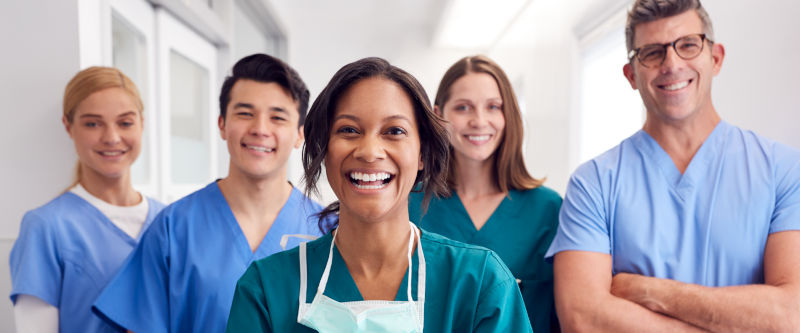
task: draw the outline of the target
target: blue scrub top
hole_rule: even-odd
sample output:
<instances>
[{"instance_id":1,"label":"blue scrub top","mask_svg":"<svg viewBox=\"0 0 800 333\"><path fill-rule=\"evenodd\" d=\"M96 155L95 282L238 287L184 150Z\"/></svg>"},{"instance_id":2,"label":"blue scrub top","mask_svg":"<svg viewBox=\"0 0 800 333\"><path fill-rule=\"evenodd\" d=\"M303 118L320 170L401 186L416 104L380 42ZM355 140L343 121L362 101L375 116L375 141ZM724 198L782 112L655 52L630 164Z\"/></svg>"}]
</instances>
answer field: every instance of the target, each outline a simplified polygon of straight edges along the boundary
<instances>
[{"instance_id":1,"label":"blue scrub top","mask_svg":"<svg viewBox=\"0 0 800 333\"><path fill-rule=\"evenodd\" d=\"M120 229L93 205L71 192L66 192L43 206L26 213L23 218L19 235L10 254L10 267L12 283L11 300L16 303L17 296L22 294L34 296L58 308L59 312L59 331L64 332L116 332L115 328L91 312L92 303L109 281L116 273L138 242ZM149 210L142 231L146 230L164 205L147 197Z\"/></svg>"},{"instance_id":2,"label":"blue scrub top","mask_svg":"<svg viewBox=\"0 0 800 333\"><path fill-rule=\"evenodd\" d=\"M611 254L614 273L626 272L709 286L724 286L763 283L763 257L767 237L772 233L789 230L800 230L800 151L764 138L721 121L698 150L685 172L681 174L668 155L650 135L641 130L611 150L580 166L571 178L560 215L559 229L547 256L566 250L590 251Z\"/></svg>"},{"instance_id":3,"label":"blue scrub top","mask_svg":"<svg viewBox=\"0 0 800 333\"><path fill-rule=\"evenodd\" d=\"M117 325L134 332L219 332L224 331L237 280L252 262L282 250L279 243L283 235L300 234L320 236L316 214L323 208L295 188L255 252L251 251L250 247L217 183L212 183L166 207L156 218L152 226L143 236L140 244L117 275L109 284L95 302L95 310ZM305 239L291 238L287 248L294 247Z\"/></svg>"},{"instance_id":4,"label":"blue scrub top","mask_svg":"<svg viewBox=\"0 0 800 333\"><path fill-rule=\"evenodd\" d=\"M424 330L428 332L528 332L532 331L519 290L514 277L494 252L487 249L454 241L433 233L422 230L420 239L426 264ZM226 332L315 332L297 322L299 303L299 249L294 249L254 262L238 282ZM338 250L334 248L330 274L324 294L338 302L362 301L363 299ZM308 277L306 302L311 303L315 295L328 257L332 236L328 234L307 244ZM412 257L412 298L417 296L418 257L415 253ZM408 271L394 300L407 301Z\"/></svg>"},{"instance_id":5,"label":"blue scrub top","mask_svg":"<svg viewBox=\"0 0 800 333\"><path fill-rule=\"evenodd\" d=\"M550 245L557 229L558 215L562 200L556 192L544 186L522 191L512 190L505 197L480 230L476 228L461 200L455 192L445 198L432 198L426 213L423 216L421 204L424 196L422 192L412 192L409 198L409 216L419 227L444 236L454 240L488 248L497 253L516 278L520 280L519 286L533 327L536 332L558 331L558 323L555 313L552 264L545 261L544 255Z\"/></svg>"}]
</instances>

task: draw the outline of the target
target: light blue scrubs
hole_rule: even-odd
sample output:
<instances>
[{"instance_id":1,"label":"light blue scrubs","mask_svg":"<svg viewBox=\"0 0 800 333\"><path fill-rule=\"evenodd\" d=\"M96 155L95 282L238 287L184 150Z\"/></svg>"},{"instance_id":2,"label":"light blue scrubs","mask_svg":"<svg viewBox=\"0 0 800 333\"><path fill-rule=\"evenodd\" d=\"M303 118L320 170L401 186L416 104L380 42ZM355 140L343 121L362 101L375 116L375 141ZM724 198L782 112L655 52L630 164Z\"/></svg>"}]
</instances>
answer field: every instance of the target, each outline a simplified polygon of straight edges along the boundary
<instances>
[{"instance_id":1,"label":"light blue scrubs","mask_svg":"<svg viewBox=\"0 0 800 333\"><path fill-rule=\"evenodd\" d=\"M426 264L424 311L424 331L432 332L532 332L520 291L512 274L495 253L487 249L454 241L422 229L420 240ZM298 323L300 276L299 249L294 249L254 262L238 282L226 332L313 332L315 331ZM334 246L331 269L324 295L340 302L362 301L362 297L338 250ZM332 239L331 232L323 237L307 244L307 285L306 302L311 304L325 268ZM419 259L416 254L412 256L411 295L417 295ZM408 301L407 287L400 287L395 297L396 301ZM400 286L407 286L409 275L407 271Z\"/></svg>"},{"instance_id":2,"label":"light blue scrubs","mask_svg":"<svg viewBox=\"0 0 800 333\"><path fill-rule=\"evenodd\" d=\"M39 208L29 211L24 215L19 236L14 245L10 255L10 267L12 283L11 300L15 303L18 295L32 295L58 308L59 312L59 331L64 332L117 332L114 328L92 313L92 304L103 288L116 273L138 242L120 229L93 205L71 192L66 192ZM164 205L147 197L149 210L142 231L146 230Z\"/></svg>"},{"instance_id":3,"label":"light blue scrubs","mask_svg":"<svg viewBox=\"0 0 800 333\"><path fill-rule=\"evenodd\" d=\"M702 145L683 174L679 172L669 156L650 135L641 130L611 150L580 166L571 178L560 215L559 230L546 256L568 250L576 250L606 253L612 255L613 273L627 272L709 286L724 286L763 283L763 257L767 237L772 233L790 230L800 230L800 151L764 138L721 121Z\"/></svg>"},{"instance_id":4,"label":"light blue scrubs","mask_svg":"<svg viewBox=\"0 0 800 333\"><path fill-rule=\"evenodd\" d=\"M237 280L253 261L281 251L280 240L285 235L320 235L315 214L323 208L294 188L288 200L279 213L270 229L256 250L252 251L217 183L213 182L204 188L185 197L165 208L158 216L118 275L112 280L95 302L95 310L118 325L134 332L224 332ZM287 248L294 247L305 239L291 236Z\"/></svg>"}]
</instances>

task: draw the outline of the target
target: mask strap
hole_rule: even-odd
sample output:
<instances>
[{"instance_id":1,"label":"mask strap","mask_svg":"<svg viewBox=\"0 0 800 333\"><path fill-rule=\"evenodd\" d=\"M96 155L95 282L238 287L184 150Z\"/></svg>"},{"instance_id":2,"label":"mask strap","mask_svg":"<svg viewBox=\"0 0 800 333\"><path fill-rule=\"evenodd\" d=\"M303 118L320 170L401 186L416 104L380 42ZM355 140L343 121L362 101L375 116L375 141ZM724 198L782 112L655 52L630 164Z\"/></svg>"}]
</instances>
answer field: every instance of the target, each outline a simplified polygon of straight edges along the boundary
<instances>
[{"instance_id":1,"label":"mask strap","mask_svg":"<svg viewBox=\"0 0 800 333\"><path fill-rule=\"evenodd\" d=\"M408 276L407 293L407 297L408 301L412 303L414 302L412 296L411 288L412 280L412 254L415 237L416 233L415 227L409 222L411 226L410 234L409 239L407 256L408 260Z\"/></svg>"},{"instance_id":2,"label":"mask strap","mask_svg":"<svg viewBox=\"0 0 800 333\"><path fill-rule=\"evenodd\" d=\"M298 318L298 323L302 318L303 313L302 309L306 303L307 284L307 272L306 249L306 243L304 242L299 244L299 254L300 276L299 301Z\"/></svg>"},{"instance_id":3,"label":"mask strap","mask_svg":"<svg viewBox=\"0 0 800 333\"><path fill-rule=\"evenodd\" d=\"M338 228L333 231L333 235L326 265L321 278L319 286L317 291L317 295L323 294L327 284L332 263L332 254L335 242L336 236L338 232Z\"/></svg>"}]
</instances>

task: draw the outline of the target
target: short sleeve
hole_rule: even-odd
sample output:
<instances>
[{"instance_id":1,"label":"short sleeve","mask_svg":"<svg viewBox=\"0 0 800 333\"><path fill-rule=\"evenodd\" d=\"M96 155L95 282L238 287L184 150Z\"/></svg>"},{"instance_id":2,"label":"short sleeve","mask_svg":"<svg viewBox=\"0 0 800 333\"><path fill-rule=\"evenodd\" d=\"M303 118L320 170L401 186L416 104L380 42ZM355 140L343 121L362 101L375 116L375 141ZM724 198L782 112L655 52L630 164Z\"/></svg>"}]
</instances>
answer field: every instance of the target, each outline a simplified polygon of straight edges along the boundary
<instances>
[{"instance_id":1,"label":"short sleeve","mask_svg":"<svg viewBox=\"0 0 800 333\"><path fill-rule=\"evenodd\" d=\"M32 295L58 308L63 276L63 267L57 243L58 234L52 228L52 221L47 221L35 212L28 212L23 217L19 236L15 242L11 252L9 260L12 285L10 297L12 302L16 302L17 296L21 294Z\"/></svg>"},{"instance_id":2,"label":"short sleeve","mask_svg":"<svg viewBox=\"0 0 800 333\"><path fill-rule=\"evenodd\" d=\"M493 252L487 263L487 274L484 278L488 278L494 280L486 290L481 291L479 302L476 310L474 332L532 332L531 322L528 317L522 296L515 280L509 271Z\"/></svg>"},{"instance_id":3,"label":"short sleeve","mask_svg":"<svg viewBox=\"0 0 800 333\"><path fill-rule=\"evenodd\" d=\"M548 259L553 257L558 252L570 250L590 251L610 254L610 246L609 229L604 209L605 205L601 189L600 178L594 161L590 161L579 168L571 177L559 215L559 224L558 229L551 245L545 256Z\"/></svg>"},{"instance_id":4,"label":"short sleeve","mask_svg":"<svg viewBox=\"0 0 800 333\"><path fill-rule=\"evenodd\" d=\"M151 226L145 231L140 242L115 276L95 301L93 309L99 316L113 324L134 332L167 332L169 328L169 246L169 239L168 218L164 211L156 217Z\"/></svg>"},{"instance_id":5,"label":"short sleeve","mask_svg":"<svg viewBox=\"0 0 800 333\"><path fill-rule=\"evenodd\" d=\"M273 332L269 311L265 299L262 285L260 282L260 275L254 262L248 269L238 282L234 294L233 301L227 324L226 332Z\"/></svg>"},{"instance_id":6,"label":"short sleeve","mask_svg":"<svg viewBox=\"0 0 800 333\"><path fill-rule=\"evenodd\" d=\"M800 230L800 152L794 149L784 145L776 143L774 150L776 193L775 207L773 213L770 225L770 233L791 230Z\"/></svg>"}]
</instances>

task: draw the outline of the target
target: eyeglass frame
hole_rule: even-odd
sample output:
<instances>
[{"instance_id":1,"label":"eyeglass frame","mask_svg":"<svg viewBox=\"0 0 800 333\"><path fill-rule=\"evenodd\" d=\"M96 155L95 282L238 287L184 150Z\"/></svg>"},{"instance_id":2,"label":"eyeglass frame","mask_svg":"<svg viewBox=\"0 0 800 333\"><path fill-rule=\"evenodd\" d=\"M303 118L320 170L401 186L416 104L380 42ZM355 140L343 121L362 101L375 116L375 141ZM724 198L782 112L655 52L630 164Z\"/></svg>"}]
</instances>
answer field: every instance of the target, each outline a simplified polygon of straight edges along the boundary
<instances>
[{"instance_id":1,"label":"eyeglass frame","mask_svg":"<svg viewBox=\"0 0 800 333\"><path fill-rule=\"evenodd\" d=\"M665 43L661 44L657 43L647 44L635 49L630 51L628 57L630 63L635 57L645 68L650 68L650 66L645 65L643 61L639 58L640 51L644 48L654 46L661 46L664 51L664 55L660 61L659 65L663 64L668 52L667 47L671 46L675 52L681 59L688 60L694 59L698 56L704 51L705 43L707 40L711 45L715 44L713 40L707 37L705 33L699 33L695 34L690 34L682 36L673 41L669 43ZM700 36L701 40L701 48L699 52L695 56L688 58L681 56L677 49L677 43L683 39L692 36Z\"/></svg>"}]
</instances>

